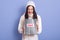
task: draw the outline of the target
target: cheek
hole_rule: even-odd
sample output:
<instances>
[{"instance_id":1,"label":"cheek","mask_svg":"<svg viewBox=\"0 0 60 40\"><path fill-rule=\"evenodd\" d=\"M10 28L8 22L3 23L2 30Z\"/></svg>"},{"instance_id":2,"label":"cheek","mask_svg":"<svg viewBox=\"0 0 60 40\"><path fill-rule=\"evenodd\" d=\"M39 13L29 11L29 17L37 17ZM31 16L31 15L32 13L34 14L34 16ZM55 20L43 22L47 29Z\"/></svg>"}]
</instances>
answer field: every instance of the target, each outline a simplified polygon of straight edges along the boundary
<instances>
[{"instance_id":1,"label":"cheek","mask_svg":"<svg viewBox=\"0 0 60 40\"><path fill-rule=\"evenodd\" d=\"M33 10L30 11L33 12Z\"/></svg>"}]
</instances>

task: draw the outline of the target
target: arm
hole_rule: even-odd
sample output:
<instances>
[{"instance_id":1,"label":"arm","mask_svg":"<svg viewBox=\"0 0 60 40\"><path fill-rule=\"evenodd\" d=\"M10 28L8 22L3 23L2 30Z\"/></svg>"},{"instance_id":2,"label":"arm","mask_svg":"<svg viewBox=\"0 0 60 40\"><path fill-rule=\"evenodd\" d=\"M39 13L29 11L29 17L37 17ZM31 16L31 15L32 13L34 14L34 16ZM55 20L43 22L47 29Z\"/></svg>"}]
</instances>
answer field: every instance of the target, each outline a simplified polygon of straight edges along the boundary
<instances>
[{"instance_id":1,"label":"arm","mask_svg":"<svg viewBox=\"0 0 60 40\"><path fill-rule=\"evenodd\" d=\"M23 27L24 19L24 15L22 15L20 19L18 27L18 31L19 33L23 33Z\"/></svg>"},{"instance_id":2,"label":"arm","mask_svg":"<svg viewBox=\"0 0 60 40\"><path fill-rule=\"evenodd\" d=\"M38 14L37 16L38 20L37 22L38 28L38 34L41 34L42 30L42 23L41 18Z\"/></svg>"}]
</instances>

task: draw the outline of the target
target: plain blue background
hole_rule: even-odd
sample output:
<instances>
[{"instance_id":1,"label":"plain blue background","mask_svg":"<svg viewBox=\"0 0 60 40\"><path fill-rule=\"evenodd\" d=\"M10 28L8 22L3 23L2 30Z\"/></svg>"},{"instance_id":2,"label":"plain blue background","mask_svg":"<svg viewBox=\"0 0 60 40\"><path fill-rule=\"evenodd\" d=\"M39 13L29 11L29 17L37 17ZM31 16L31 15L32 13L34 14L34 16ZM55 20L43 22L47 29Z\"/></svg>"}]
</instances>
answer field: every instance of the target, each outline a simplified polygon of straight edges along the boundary
<instances>
[{"instance_id":1,"label":"plain blue background","mask_svg":"<svg viewBox=\"0 0 60 40\"><path fill-rule=\"evenodd\" d=\"M17 27L18 29L19 20L21 16L25 11L25 7L27 2L29 1L27 0L0 0L0 40L21 40L22 35L18 33ZM42 20L42 28L43 28L42 32L39 36L39 40L60 40L60 0L33 0L36 4L36 10L37 14L39 14L41 16Z\"/></svg>"}]
</instances>

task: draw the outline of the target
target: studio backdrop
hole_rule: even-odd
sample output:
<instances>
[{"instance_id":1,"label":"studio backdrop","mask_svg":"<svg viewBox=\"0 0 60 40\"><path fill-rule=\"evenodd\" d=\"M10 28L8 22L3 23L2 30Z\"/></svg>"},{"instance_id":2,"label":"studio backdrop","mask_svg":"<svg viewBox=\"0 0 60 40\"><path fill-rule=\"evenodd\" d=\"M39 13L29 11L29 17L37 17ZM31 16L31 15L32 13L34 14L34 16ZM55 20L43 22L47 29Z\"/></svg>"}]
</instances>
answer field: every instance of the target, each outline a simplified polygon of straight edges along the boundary
<instances>
[{"instance_id":1,"label":"studio backdrop","mask_svg":"<svg viewBox=\"0 0 60 40\"><path fill-rule=\"evenodd\" d=\"M28 1L29 0L0 0L0 40L21 40L22 39L22 35L18 33L18 26L21 15L25 12L26 4ZM43 33L39 34L39 40L60 40L60 0L32 0L35 2L36 6L35 11L36 9L36 13L40 15L42 20L42 32Z\"/></svg>"}]
</instances>

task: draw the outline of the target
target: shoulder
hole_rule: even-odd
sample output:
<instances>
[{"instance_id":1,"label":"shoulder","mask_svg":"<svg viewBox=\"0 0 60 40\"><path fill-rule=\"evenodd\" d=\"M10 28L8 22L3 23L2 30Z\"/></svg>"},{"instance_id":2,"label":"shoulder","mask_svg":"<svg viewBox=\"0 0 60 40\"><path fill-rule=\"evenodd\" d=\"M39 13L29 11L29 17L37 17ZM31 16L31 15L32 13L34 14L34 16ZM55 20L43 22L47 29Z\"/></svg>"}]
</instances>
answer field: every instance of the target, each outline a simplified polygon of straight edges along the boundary
<instances>
[{"instance_id":1,"label":"shoulder","mask_svg":"<svg viewBox=\"0 0 60 40\"><path fill-rule=\"evenodd\" d=\"M37 14L37 18L40 19L41 19L41 16Z\"/></svg>"},{"instance_id":2,"label":"shoulder","mask_svg":"<svg viewBox=\"0 0 60 40\"><path fill-rule=\"evenodd\" d=\"M23 16L22 14L20 18L23 19L25 18L25 14L23 14Z\"/></svg>"},{"instance_id":3,"label":"shoulder","mask_svg":"<svg viewBox=\"0 0 60 40\"><path fill-rule=\"evenodd\" d=\"M25 14L21 15L21 18L25 18L24 17Z\"/></svg>"},{"instance_id":4,"label":"shoulder","mask_svg":"<svg viewBox=\"0 0 60 40\"><path fill-rule=\"evenodd\" d=\"M24 21L25 19L25 14L23 14L22 16L21 14L20 21Z\"/></svg>"}]
</instances>

